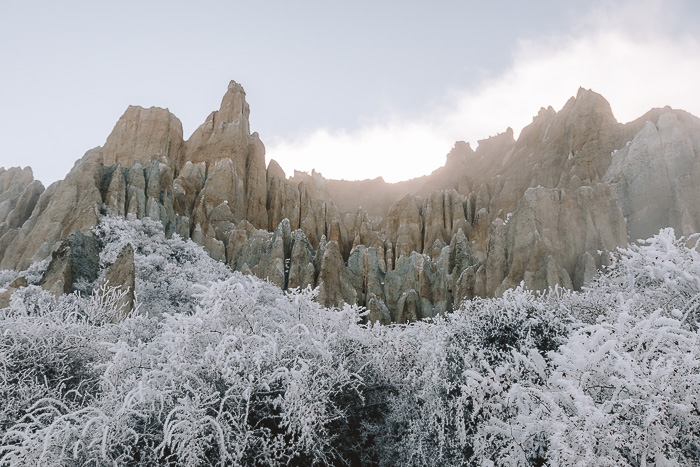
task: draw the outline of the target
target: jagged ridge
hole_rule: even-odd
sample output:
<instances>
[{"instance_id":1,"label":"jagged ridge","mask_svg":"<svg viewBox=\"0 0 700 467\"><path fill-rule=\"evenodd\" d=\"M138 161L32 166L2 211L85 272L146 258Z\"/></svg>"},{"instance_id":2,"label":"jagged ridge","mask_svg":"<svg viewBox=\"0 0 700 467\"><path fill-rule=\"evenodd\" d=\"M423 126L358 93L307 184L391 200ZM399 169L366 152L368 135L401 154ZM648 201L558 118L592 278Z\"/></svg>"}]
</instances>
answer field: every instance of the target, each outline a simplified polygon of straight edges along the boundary
<instances>
[{"instance_id":1,"label":"jagged ridge","mask_svg":"<svg viewBox=\"0 0 700 467\"><path fill-rule=\"evenodd\" d=\"M248 106L242 86L232 81L218 111L213 112L187 141L183 141L181 122L166 109L129 107L102 148L91 149L64 180L44 189L27 168L0 172L0 267L22 269L51 255L74 229L87 234L102 214L160 219L168 236L175 232L204 246L210 255L237 270L266 278L282 288L319 286L319 301L325 305L355 303L368 307L371 321L405 322L449 311L466 298L497 295L521 282L532 289L545 289L553 285L581 288L608 259L608 252L627 243L628 233L634 241L669 226L686 235L700 230L698 149L700 145L700 121L690 114L669 108L655 109L630 124L618 124L604 98L583 88L558 112L543 108L515 141L512 129L480 142L475 150L459 141L447 157L446 165L428 176L392 185L379 179L356 182L325 180L320 174L295 172L289 179L274 160L265 169L265 149L256 132L250 133Z\"/></svg>"}]
</instances>

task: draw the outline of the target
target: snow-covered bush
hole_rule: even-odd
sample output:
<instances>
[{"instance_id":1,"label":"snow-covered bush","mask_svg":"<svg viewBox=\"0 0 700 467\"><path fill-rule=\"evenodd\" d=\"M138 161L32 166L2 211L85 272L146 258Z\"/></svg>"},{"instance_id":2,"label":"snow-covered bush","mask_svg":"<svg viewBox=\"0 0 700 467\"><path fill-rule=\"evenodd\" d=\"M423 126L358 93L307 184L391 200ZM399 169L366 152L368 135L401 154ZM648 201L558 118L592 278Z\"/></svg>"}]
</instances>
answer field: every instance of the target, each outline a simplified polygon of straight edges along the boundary
<instances>
[{"instance_id":1,"label":"snow-covered bush","mask_svg":"<svg viewBox=\"0 0 700 467\"><path fill-rule=\"evenodd\" d=\"M36 262L31 265L24 271L6 270L0 270L0 289L4 289L16 279L20 277L24 277L27 280L28 284L38 284L49 264L49 259L44 259L46 260Z\"/></svg>"},{"instance_id":2,"label":"snow-covered bush","mask_svg":"<svg viewBox=\"0 0 700 467\"><path fill-rule=\"evenodd\" d=\"M13 270L0 270L0 289L6 289L9 284L14 281L18 277L19 273Z\"/></svg>"},{"instance_id":3,"label":"snow-covered bush","mask_svg":"<svg viewBox=\"0 0 700 467\"><path fill-rule=\"evenodd\" d=\"M504 393L520 379L525 378L542 382L540 375L529 368L519 369L517 363L519 354L529 355L544 366L550 352L566 341L570 319L562 313L560 303L566 294L557 290L546 296L535 295L518 287L498 299L474 300L453 314L427 322L419 322L405 328L387 328L381 342L387 348L379 353L383 360L380 364L393 383L394 391L401 396L389 398L385 426L373 426L380 440L381 458L404 465L462 465L476 455L479 431L502 406Z\"/></svg>"},{"instance_id":4,"label":"snow-covered bush","mask_svg":"<svg viewBox=\"0 0 700 467\"><path fill-rule=\"evenodd\" d=\"M472 300L454 313L428 321L388 326L361 325L363 310L348 306L340 310L328 310L314 302L315 290L283 292L269 283L218 268L197 245L176 238L166 239L155 222L107 219L97 231L104 245L103 265L111 263L127 240L135 246L138 283L148 291L138 296L143 310L116 324L105 318L113 315L116 301L71 295L58 300L38 287L20 288L0 317L0 465L358 465L698 465L700 461L700 347L698 321L700 302L700 255L667 229L643 244L619 251L611 267L582 292L558 290L536 295L520 287L494 299Z\"/></svg>"},{"instance_id":5,"label":"snow-covered bush","mask_svg":"<svg viewBox=\"0 0 700 467\"><path fill-rule=\"evenodd\" d=\"M687 246L688 239L676 239L672 230L665 230L643 244L619 251L614 265L589 288L579 293L554 290L541 297L518 288L497 299L471 301L461 310L431 323L417 323L402 329L384 328L380 341L385 348L377 353L396 394L388 396L388 409L381 424L366 427L378 437L379 461L384 464L421 465L695 465L700 463L700 438L697 432L700 419L700 345L697 322L700 293L700 254Z\"/></svg>"},{"instance_id":6,"label":"snow-covered bush","mask_svg":"<svg viewBox=\"0 0 700 467\"><path fill-rule=\"evenodd\" d=\"M667 229L644 244L621 250L612 269L583 293L551 293L535 301L545 305L549 329L561 329L552 333L554 345L538 345L530 332L522 345L509 345L511 355L494 361L490 356L491 342L480 337L491 327L479 318L480 310L467 316L467 321L475 319L460 366L451 363L446 367L461 371L457 390L433 398L449 409L432 408L406 425L421 434L437 433L438 441L421 444L409 443L393 455L412 454L406 461L421 464L449 453L450 440L463 450L443 463L463 464L467 458L479 465L696 465L700 460L700 446L697 428L700 417L700 344L696 317L700 288L700 254L686 246L686 239L678 239ZM523 322L507 310L524 301L528 310L532 309L532 296L517 289L500 299L468 303L467 309L494 307L505 312L494 320L497 329L504 329L503 322L515 324ZM436 393L451 379L435 375L440 365L427 365L425 380L433 381L418 386ZM515 339L507 332L496 347ZM459 327L458 321L448 325L448 336Z\"/></svg>"},{"instance_id":7,"label":"snow-covered bush","mask_svg":"<svg viewBox=\"0 0 700 467\"><path fill-rule=\"evenodd\" d=\"M0 434L19 420L39 401L50 398L68 406L76 406L93 397L99 376L92 364L107 355L95 343L96 334L107 329L90 326L87 318L79 309L89 309L91 300L77 297L57 301L50 293L37 286L30 285L17 291L12 297L10 307L0 311L3 333L0 339L0 397L4 405L4 410L0 410ZM80 299L84 302L81 307L74 306Z\"/></svg>"},{"instance_id":8,"label":"snow-covered bush","mask_svg":"<svg viewBox=\"0 0 700 467\"><path fill-rule=\"evenodd\" d=\"M232 273L224 264L213 259L199 246L176 235L166 239L161 223L147 218L139 220L105 216L94 231L102 246L100 257L100 265L104 267L114 262L125 245L129 243L133 246L136 275L136 289L142 312L157 317L164 313L193 312L196 304L194 296L198 285L206 285L211 282L228 278Z\"/></svg>"},{"instance_id":9,"label":"snow-covered bush","mask_svg":"<svg viewBox=\"0 0 700 467\"><path fill-rule=\"evenodd\" d=\"M324 309L311 300L311 291L285 295L271 284L237 275L203 290L198 297L201 304L193 315L164 315L158 334L148 342L123 339L123 332L94 331L92 337L102 339L98 346L112 356L91 367L100 371L99 388L93 388L88 404L70 405L55 395L37 400L27 411L25 418L4 435L6 462L24 464L51 464L74 458L77 462L156 463L175 462L182 465L281 463L328 464L338 457L334 446L339 434L330 430L334 423L347 417L343 407L335 402L341 394L358 392L362 379L348 362L352 355L337 346L336 336L360 329L358 309L349 306L339 312Z\"/></svg>"}]
</instances>

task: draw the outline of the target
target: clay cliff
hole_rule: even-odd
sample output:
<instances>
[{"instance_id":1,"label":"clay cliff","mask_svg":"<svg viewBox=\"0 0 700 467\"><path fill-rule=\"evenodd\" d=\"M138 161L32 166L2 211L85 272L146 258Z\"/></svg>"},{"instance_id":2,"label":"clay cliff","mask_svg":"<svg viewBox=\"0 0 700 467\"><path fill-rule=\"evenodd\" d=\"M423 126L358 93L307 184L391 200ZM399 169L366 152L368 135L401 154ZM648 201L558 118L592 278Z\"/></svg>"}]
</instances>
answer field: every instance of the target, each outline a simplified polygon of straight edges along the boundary
<instances>
[{"instance_id":1,"label":"clay cliff","mask_svg":"<svg viewBox=\"0 0 700 467\"><path fill-rule=\"evenodd\" d=\"M257 133L250 133L249 109L242 86L232 81L217 110L185 141L180 121L168 109L128 107L102 148L90 149L64 180L44 189L28 169L0 169L0 267L22 270L35 261L53 257L52 264L72 251L82 251L101 215L148 217L161 221L166 233L192 239L233 269L266 279L284 289L310 286L319 288L318 300L326 306L352 302L368 308L370 320L385 323L411 321L449 311L471 297L497 295L521 283L532 289L543 290L555 285L579 289L609 260L608 252L669 226L684 235L700 231L700 162L700 120L685 112L668 108L654 110L628 124L617 123L605 98L583 88L558 111L544 107L516 139L512 130L478 142L476 149L458 141L447 156L445 165L429 175L393 185L380 179L360 181L326 180L321 174L296 172L289 178L274 160L265 165L265 148ZM72 264L64 259L50 271L62 280L46 278L46 287L59 293L71 291L70 277L60 264Z\"/></svg>"}]
</instances>

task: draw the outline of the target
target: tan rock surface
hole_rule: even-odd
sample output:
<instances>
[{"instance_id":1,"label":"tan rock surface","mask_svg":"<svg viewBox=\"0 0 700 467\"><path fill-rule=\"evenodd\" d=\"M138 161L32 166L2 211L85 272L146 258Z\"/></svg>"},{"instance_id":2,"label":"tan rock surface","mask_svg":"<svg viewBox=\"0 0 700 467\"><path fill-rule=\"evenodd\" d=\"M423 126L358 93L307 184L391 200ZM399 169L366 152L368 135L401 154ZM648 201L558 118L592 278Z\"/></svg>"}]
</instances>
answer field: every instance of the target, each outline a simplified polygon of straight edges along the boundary
<instances>
[{"instance_id":1,"label":"tan rock surface","mask_svg":"<svg viewBox=\"0 0 700 467\"><path fill-rule=\"evenodd\" d=\"M47 258L74 229L85 233L97 224L103 199L100 190L103 169L101 148L97 148L87 152L85 156L77 162L65 180L56 183L55 188L44 191L37 202L31 216L8 244L4 252L0 267L21 270L26 269L31 263Z\"/></svg>"},{"instance_id":2,"label":"tan rock surface","mask_svg":"<svg viewBox=\"0 0 700 467\"><path fill-rule=\"evenodd\" d=\"M674 111L668 108L662 110L655 121L646 120L643 127L630 142L612 155L612 163L605 178L613 187L614 194L626 219L631 240L646 238L656 233L661 226L674 228L678 234L687 235L700 231L700 212L697 208L697 201L700 197L700 161L697 156L700 152L700 119L681 111Z\"/></svg>"},{"instance_id":3,"label":"tan rock surface","mask_svg":"<svg viewBox=\"0 0 700 467\"><path fill-rule=\"evenodd\" d=\"M610 251L627 244L624 218L607 184L596 184L574 190L538 188L527 189L515 212L505 228L505 248L509 257L494 262L489 257L487 264L503 264L502 272L509 271L502 284L494 288L499 272L489 276L488 291L498 293L525 280L526 285L534 289L542 289L557 283L571 287L572 282L582 284L583 278L575 276L580 258L586 252L597 259L596 264L600 266L599 251ZM552 263L547 271L541 272L548 262ZM562 281L549 280L556 277Z\"/></svg>"},{"instance_id":4,"label":"tan rock surface","mask_svg":"<svg viewBox=\"0 0 700 467\"><path fill-rule=\"evenodd\" d=\"M267 169L267 201L268 223L268 230L273 230L275 226L285 218L289 219L291 228L296 231L300 226L300 196L299 191L295 184L287 180L283 170L276 161L271 160Z\"/></svg>"},{"instance_id":5,"label":"tan rock surface","mask_svg":"<svg viewBox=\"0 0 700 467\"><path fill-rule=\"evenodd\" d=\"M315 268L313 262L314 256L314 252L313 248L306 237L301 230L295 230L292 234L291 251L289 264L288 285L289 289L298 288L303 289L309 286L315 287Z\"/></svg>"},{"instance_id":6,"label":"tan rock surface","mask_svg":"<svg viewBox=\"0 0 700 467\"><path fill-rule=\"evenodd\" d=\"M43 185L38 180L33 180L33 176L31 168L20 169L18 166L7 170L0 168L0 237L4 236L8 231L15 231L21 227L31 215L44 189ZM2 250L0 250L1 257Z\"/></svg>"},{"instance_id":7,"label":"tan rock surface","mask_svg":"<svg viewBox=\"0 0 700 467\"><path fill-rule=\"evenodd\" d=\"M180 216L185 216L190 217L194 210L195 203L204 185L207 178L207 164L203 162L195 164L189 161L185 163L173 185L173 201L175 212Z\"/></svg>"},{"instance_id":8,"label":"tan rock surface","mask_svg":"<svg viewBox=\"0 0 700 467\"><path fill-rule=\"evenodd\" d=\"M147 109L137 106L129 106L117 123L107 139L103 148L104 165L109 166L118 163L127 168L132 166L135 161L139 160L143 165L147 165L153 157L164 156L171 163L174 170L178 171L184 161L185 147L183 139L183 133L181 121L167 109L152 107Z\"/></svg>"},{"instance_id":9,"label":"tan rock surface","mask_svg":"<svg viewBox=\"0 0 700 467\"><path fill-rule=\"evenodd\" d=\"M249 117L250 110L245 98L245 92L239 84L231 81L218 111L212 112L204 123L195 131L186 144L187 149L184 160L195 163L206 162L208 166L224 159L231 160L232 170L243 183L244 195L242 216L249 216L249 220L256 228L267 228L265 149L257 134L250 134Z\"/></svg>"},{"instance_id":10,"label":"tan rock surface","mask_svg":"<svg viewBox=\"0 0 700 467\"><path fill-rule=\"evenodd\" d=\"M400 268L401 258L408 258L413 251L422 251L423 239L423 219L420 212L421 200L411 196L407 196L402 199L391 206L386 219L387 240L392 243L393 253L393 263L395 268Z\"/></svg>"},{"instance_id":11,"label":"tan rock surface","mask_svg":"<svg viewBox=\"0 0 700 467\"><path fill-rule=\"evenodd\" d=\"M352 286L337 243L333 241L329 241L325 245L320 264L320 270L318 278L318 284L319 290L317 299L323 306L341 307L343 303L348 303L352 304L356 303L357 297L355 290Z\"/></svg>"},{"instance_id":12,"label":"tan rock surface","mask_svg":"<svg viewBox=\"0 0 700 467\"><path fill-rule=\"evenodd\" d=\"M119 163L109 167L105 168L103 178L103 188L106 184L106 191L104 194L104 201L106 214L125 217L127 206L127 196L126 169Z\"/></svg>"},{"instance_id":13,"label":"tan rock surface","mask_svg":"<svg viewBox=\"0 0 700 467\"><path fill-rule=\"evenodd\" d=\"M131 244L126 244L113 264L108 267L100 287L97 293L100 293L104 286L117 288L118 292L125 292L125 295L119 300L118 305L119 311L118 315L113 317L113 321L116 322L123 320L133 310L135 302L135 274L134 251Z\"/></svg>"},{"instance_id":14,"label":"tan rock surface","mask_svg":"<svg viewBox=\"0 0 700 467\"><path fill-rule=\"evenodd\" d=\"M375 248L358 245L350 254L347 265L348 277L349 282L355 290L358 305L369 307L369 302L370 298L384 302L384 273L380 267L379 258Z\"/></svg>"}]
</instances>

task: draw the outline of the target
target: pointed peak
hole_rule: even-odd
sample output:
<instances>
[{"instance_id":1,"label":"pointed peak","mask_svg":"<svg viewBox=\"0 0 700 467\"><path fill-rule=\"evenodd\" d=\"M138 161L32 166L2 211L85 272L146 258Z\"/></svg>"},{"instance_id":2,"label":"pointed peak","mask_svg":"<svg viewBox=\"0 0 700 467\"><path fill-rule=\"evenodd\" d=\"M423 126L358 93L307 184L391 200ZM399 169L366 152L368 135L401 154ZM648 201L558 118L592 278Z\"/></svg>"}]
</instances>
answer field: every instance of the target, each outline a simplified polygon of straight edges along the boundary
<instances>
[{"instance_id":1,"label":"pointed peak","mask_svg":"<svg viewBox=\"0 0 700 467\"><path fill-rule=\"evenodd\" d=\"M220 106L217 124L221 122L225 122L229 123L234 121L242 115L247 120L250 112L248 104L245 99L246 95L242 86L238 83L232 80L229 84Z\"/></svg>"},{"instance_id":2,"label":"pointed peak","mask_svg":"<svg viewBox=\"0 0 700 467\"><path fill-rule=\"evenodd\" d=\"M273 159L270 159L267 169L267 179L275 178L283 180L286 180L286 175L284 171L281 167L278 162Z\"/></svg>"},{"instance_id":3,"label":"pointed peak","mask_svg":"<svg viewBox=\"0 0 700 467\"><path fill-rule=\"evenodd\" d=\"M511 144L515 142L514 137L514 133L513 128L509 127L503 132L495 135L478 141L477 152L482 145L497 141L505 143Z\"/></svg>"},{"instance_id":4,"label":"pointed peak","mask_svg":"<svg viewBox=\"0 0 700 467\"><path fill-rule=\"evenodd\" d=\"M456 141L450 153L451 154L468 155L474 153L469 142L461 141Z\"/></svg>"},{"instance_id":5,"label":"pointed peak","mask_svg":"<svg viewBox=\"0 0 700 467\"><path fill-rule=\"evenodd\" d=\"M583 95L594 92L590 89L587 89L581 86L580 86L577 92L576 99L581 98Z\"/></svg>"},{"instance_id":6,"label":"pointed peak","mask_svg":"<svg viewBox=\"0 0 700 467\"><path fill-rule=\"evenodd\" d=\"M232 79L229 83L227 92L241 92L245 94L245 93L244 89L242 85L233 80Z\"/></svg>"},{"instance_id":7,"label":"pointed peak","mask_svg":"<svg viewBox=\"0 0 700 467\"><path fill-rule=\"evenodd\" d=\"M557 113L556 112L551 105L546 108L542 107L535 118L539 117L552 116Z\"/></svg>"},{"instance_id":8,"label":"pointed peak","mask_svg":"<svg viewBox=\"0 0 700 467\"><path fill-rule=\"evenodd\" d=\"M457 141L451 151L447 154L446 158L447 164L458 162L465 162L468 157L474 154L474 152L470 145L470 143L462 141Z\"/></svg>"},{"instance_id":9,"label":"pointed peak","mask_svg":"<svg viewBox=\"0 0 700 467\"><path fill-rule=\"evenodd\" d=\"M565 119L570 119L589 118L594 115L601 121L617 122L612 112L609 102L601 95L591 90L580 87L575 97L571 97L557 115Z\"/></svg>"},{"instance_id":10,"label":"pointed peak","mask_svg":"<svg viewBox=\"0 0 700 467\"><path fill-rule=\"evenodd\" d=\"M587 107L593 107L597 109L606 111L606 113L612 114L609 102L601 95L591 90L580 87L575 98L576 107L586 106Z\"/></svg>"},{"instance_id":11,"label":"pointed peak","mask_svg":"<svg viewBox=\"0 0 700 467\"><path fill-rule=\"evenodd\" d=\"M489 158L506 154L512 147L515 143L513 128L508 127L505 132L497 134L497 135L478 141L478 145L475 154L480 157L484 157L485 156Z\"/></svg>"}]
</instances>

